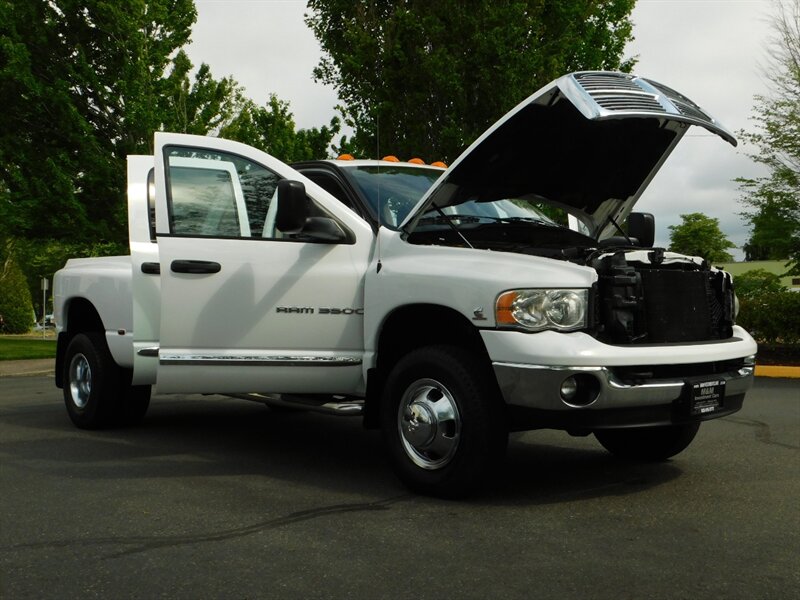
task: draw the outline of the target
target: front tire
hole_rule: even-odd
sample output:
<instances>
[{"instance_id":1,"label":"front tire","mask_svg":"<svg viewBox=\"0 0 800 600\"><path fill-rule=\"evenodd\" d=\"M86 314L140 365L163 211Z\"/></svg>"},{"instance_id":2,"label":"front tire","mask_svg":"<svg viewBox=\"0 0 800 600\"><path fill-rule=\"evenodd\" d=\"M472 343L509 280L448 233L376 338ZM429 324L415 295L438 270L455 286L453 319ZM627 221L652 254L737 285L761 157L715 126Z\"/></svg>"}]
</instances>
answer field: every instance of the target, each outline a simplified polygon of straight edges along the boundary
<instances>
[{"instance_id":1,"label":"front tire","mask_svg":"<svg viewBox=\"0 0 800 600\"><path fill-rule=\"evenodd\" d=\"M431 346L412 351L398 362L387 378L381 405L381 427L388 454L394 470L406 486L419 493L448 497L463 496L483 484L502 459L507 443L508 434L499 393L487 367L471 353L463 349L449 346Z\"/></svg>"},{"instance_id":2,"label":"front tire","mask_svg":"<svg viewBox=\"0 0 800 600\"><path fill-rule=\"evenodd\" d=\"M678 454L690 445L699 430L700 422L681 425L601 430L595 431L595 436L602 446L617 457L631 460L650 461L662 461Z\"/></svg>"}]
</instances>

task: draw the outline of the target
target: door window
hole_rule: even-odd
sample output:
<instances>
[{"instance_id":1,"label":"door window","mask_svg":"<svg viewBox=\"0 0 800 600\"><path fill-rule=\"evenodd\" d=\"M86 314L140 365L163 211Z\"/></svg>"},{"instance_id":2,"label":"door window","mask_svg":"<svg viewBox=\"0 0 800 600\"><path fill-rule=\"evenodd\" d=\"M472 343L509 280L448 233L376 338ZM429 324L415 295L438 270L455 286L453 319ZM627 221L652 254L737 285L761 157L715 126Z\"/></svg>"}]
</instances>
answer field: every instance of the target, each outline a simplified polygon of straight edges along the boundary
<instances>
[{"instance_id":1,"label":"door window","mask_svg":"<svg viewBox=\"0 0 800 600\"><path fill-rule=\"evenodd\" d=\"M278 175L266 168L245 158L233 154L183 147L167 146L164 150L167 169L167 202L171 233L178 236L238 238L262 237L267 216L279 179Z\"/></svg>"}]
</instances>

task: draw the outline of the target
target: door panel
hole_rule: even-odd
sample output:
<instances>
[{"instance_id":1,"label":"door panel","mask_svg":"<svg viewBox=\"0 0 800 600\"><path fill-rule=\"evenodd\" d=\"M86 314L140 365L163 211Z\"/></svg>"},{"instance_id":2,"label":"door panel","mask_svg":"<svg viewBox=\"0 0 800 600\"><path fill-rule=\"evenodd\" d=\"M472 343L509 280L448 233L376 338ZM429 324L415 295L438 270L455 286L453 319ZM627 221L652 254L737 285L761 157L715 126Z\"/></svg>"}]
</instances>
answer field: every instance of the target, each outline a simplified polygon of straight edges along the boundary
<instances>
[{"instance_id":1,"label":"door panel","mask_svg":"<svg viewBox=\"0 0 800 600\"><path fill-rule=\"evenodd\" d=\"M155 384L157 374L158 360L157 348L159 344L161 287L160 282L159 247L156 243L151 210L155 208L154 185L154 161L152 156L129 156L127 162L129 236L132 267L133 327L133 385Z\"/></svg>"},{"instance_id":2,"label":"door panel","mask_svg":"<svg viewBox=\"0 0 800 600\"><path fill-rule=\"evenodd\" d=\"M241 392L358 393L363 390L363 281L374 239L367 224L339 205L335 199L284 164L252 148L227 140L172 134L156 134L156 195L158 242L161 260L161 337L158 372L158 392ZM275 187L282 177L304 182L314 203L314 210L330 216L354 234L354 244L328 244L299 241L264 229L270 207L276 202Z\"/></svg>"}]
</instances>

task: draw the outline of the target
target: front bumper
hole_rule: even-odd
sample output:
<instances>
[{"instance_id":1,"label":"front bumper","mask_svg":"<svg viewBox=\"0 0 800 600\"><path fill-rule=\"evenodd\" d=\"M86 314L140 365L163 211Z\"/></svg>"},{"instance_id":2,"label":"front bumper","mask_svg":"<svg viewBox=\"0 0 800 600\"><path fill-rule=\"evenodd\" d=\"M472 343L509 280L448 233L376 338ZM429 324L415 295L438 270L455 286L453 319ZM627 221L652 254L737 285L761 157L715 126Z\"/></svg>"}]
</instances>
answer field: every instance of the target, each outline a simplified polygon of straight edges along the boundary
<instances>
[{"instance_id":1,"label":"front bumper","mask_svg":"<svg viewBox=\"0 0 800 600\"><path fill-rule=\"evenodd\" d=\"M688 365L686 376L681 373L681 366L676 365L668 377L632 373L630 369L607 367L567 367L494 362L493 367L503 397L508 407L513 429L553 428L579 431L610 428L667 425L701 421L732 414L740 409L746 392L752 386L754 374L754 359L749 358L731 370L724 370L724 363L708 363L707 373L703 371L703 365ZM692 383L710 380L724 381L724 396L718 407L701 414L693 414L690 410ZM563 381L571 377L578 382L579 394L568 401L563 398L561 393Z\"/></svg>"}]
</instances>

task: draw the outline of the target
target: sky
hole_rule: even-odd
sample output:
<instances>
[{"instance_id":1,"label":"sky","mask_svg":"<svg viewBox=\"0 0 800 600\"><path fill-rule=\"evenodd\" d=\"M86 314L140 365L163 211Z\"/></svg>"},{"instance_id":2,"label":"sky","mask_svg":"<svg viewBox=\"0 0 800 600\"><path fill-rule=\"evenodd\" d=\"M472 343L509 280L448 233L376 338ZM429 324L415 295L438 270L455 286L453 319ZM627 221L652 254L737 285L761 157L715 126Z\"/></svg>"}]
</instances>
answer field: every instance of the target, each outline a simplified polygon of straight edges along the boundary
<instances>
[{"instance_id":1,"label":"sky","mask_svg":"<svg viewBox=\"0 0 800 600\"><path fill-rule=\"evenodd\" d=\"M773 11L773 0L639 0L632 14L635 40L627 46L625 56L639 56L634 73L661 82L686 95L733 132L752 128L753 95L767 93L767 82L763 74L768 60L766 46L770 35L769 18ZM337 96L333 88L313 82L312 71L321 56L319 44L304 22L305 2L300 0L195 0L198 16L187 52L194 64L208 63L215 77L233 76L256 103L265 104L271 92L289 103L298 128L318 127L327 124L336 113ZM749 234L738 213L742 210L736 177L754 177L764 171L747 156L756 150L741 142L736 149L700 127L692 127L638 202L637 210L655 213L657 227L656 245L669 245L669 226L681 223L680 214L700 212L719 220L721 230L738 248L731 252L738 261L743 259L742 247Z\"/></svg>"}]
</instances>

